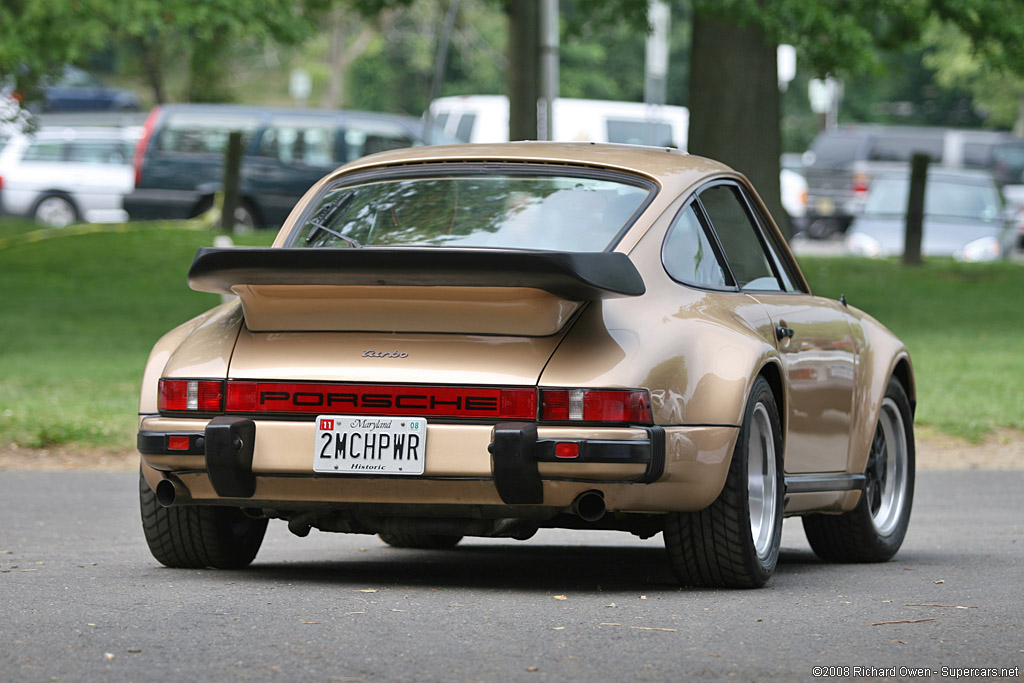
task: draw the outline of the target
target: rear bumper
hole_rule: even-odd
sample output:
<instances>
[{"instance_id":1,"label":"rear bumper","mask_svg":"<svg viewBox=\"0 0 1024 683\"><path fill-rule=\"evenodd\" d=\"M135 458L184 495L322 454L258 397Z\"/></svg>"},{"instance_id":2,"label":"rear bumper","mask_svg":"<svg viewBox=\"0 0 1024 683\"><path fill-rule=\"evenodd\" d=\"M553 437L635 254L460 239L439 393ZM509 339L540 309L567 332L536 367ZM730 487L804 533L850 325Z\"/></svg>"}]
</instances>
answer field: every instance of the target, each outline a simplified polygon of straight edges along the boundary
<instances>
[{"instance_id":1,"label":"rear bumper","mask_svg":"<svg viewBox=\"0 0 1024 683\"><path fill-rule=\"evenodd\" d=\"M723 485L737 429L730 427L625 427L609 428L539 427L531 423L502 423L495 425L430 425L424 475L416 477L313 473L314 427L311 422L259 421L222 417L206 422L153 416L142 420L137 443L151 487L167 477L188 491L189 502L227 502L254 507L297 507L307 504L361 503L568 506L582 491L600 490L611 509L652 512L703 508L717 497ZM560 457L556 444L571 444L575 457Z\"/></svg>"}]
</instances>

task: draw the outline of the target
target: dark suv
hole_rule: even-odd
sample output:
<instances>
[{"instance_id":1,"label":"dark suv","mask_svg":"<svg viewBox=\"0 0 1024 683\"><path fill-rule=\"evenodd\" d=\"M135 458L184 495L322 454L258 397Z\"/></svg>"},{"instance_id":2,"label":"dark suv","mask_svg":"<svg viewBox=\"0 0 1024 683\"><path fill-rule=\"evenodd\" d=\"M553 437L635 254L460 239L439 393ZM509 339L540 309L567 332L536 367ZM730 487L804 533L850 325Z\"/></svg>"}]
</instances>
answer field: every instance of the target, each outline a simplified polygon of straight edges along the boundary
<instances>
[{"instance_id":1,"label":"dark suv","mask_svg":"<svg viewBox=\"0 0 1024 683\"><path fill-rule=\"evenodd\" d=\"M240 182L240 206L235 218L239 224L255 227L279 226L302 195L328 172L349 161L374 152L423 144L423 123L417 118L366 112L282 109L216 104L181 104L159 106L150 113L134 157L135 190L124 198L124 207L132 220L190 218L211 208L214 196L221 188L224 169L224 154L230 132L241 131L244 151Z\"/></svg>"},{"instance_id":2,"label":"dark suv","mask_svg":"<svg viewBox=\"0 0 1024 683\"><path fill-rule=\"evenodd\" d=\"M806 226L810 237L823 238L844 232L864 201L870 183L880 172L905 169L914 154L920 152L929 155L933 163L951 167L962 167L995 170L998 164L996 149L1013 139L1009 133L993 131L924 127L865 125L850 125L820 133L804 156L804 173L808 186Z\"/></svg>"}]
</instances>

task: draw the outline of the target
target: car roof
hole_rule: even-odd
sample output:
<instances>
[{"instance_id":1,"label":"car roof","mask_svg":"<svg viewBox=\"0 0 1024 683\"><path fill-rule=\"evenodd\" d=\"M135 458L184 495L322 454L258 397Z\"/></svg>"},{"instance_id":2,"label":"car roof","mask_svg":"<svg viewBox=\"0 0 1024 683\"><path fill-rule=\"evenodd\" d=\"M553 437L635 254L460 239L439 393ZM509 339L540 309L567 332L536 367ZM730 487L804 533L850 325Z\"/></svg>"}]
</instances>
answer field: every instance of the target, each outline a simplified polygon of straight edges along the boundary
<instances>
[{"instance_id":1,"label":"car roof","mask_svg":"<svg viewBox=\"0 0 1024 683\"><path fill-rule=\"evenodd\" d=\"M666 187L671 185L681 188L715 175L739 176L736 172L722 163L669 148L607 143L525 141L521 142L427 146L387 151L367 156L345 165L333 175L340 175L365 170L436 163L522 163L553 164L622 172L646 177Z\"/></svg>"}]
</instances>

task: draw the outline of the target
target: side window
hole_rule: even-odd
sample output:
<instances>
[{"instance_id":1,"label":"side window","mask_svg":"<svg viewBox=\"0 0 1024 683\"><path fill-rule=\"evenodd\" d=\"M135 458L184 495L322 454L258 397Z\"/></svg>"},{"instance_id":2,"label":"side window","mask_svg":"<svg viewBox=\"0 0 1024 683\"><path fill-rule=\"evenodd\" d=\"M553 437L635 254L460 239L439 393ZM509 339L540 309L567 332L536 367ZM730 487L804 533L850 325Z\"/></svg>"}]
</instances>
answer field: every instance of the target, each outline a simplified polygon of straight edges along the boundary
<instances>
[{"instance_id":1,"label":"side window","mask_svg":"<svg viewBox=\"0 0 1024 683\"><path fill-rule=\"evenodd\" d=\"M776 277L759 236L757 227L748 213L737 187L729 185L716 185L702 191L698 198L710 220L738 286L747 289L781 291L784 287Z\"/></svg>"},{"instance_id":2,"label":"side window","mask_svg":"<svg viewBox=\"0 0 1024 683\"><path fill-rule=\"evenodd\" d=\"M105 164L129 164L131 157L124 154L124 145L118 140L78 140L70 146L68 157L68 161L82 163Z\"/></svg>"},{"instance_id":3,"label":"side window","mask_svg":"<svg viewBox=\"0 0 1024 683\"><path fill-rule=\"evenodd\" d=\"M275 122L265 132L260 141L258 155L275 158L285 164L313 166L335 166L335 155L336 135L333 123L295 123Z\"/></svg>"},{"instance_id":4,"label":"side window","mask_svg":"<svg viewBox=\"0 0 1024 683\"><path fill-rule=\"evenodd\" d=\"M465 113L459 120L455 133L455 137L459 140L466 143L470 142L472 136L472 132L475 125L476 118L476 114L472 113Z\"/></svg>"},{"instance_id":5,"label":"side window","mask_svg":"<svg viewBox=\"0 0 1024 683\"><path fill-rule=\"evenodd\" d=\"M727 283L725 273L716 256L713 248L691 203L675 219L663 246L663 260L665 269L673 279L683 282L708 287L724 287Z\"/></svg>"},{"instance_id":6,"label":"side window","mask_svg":"<svg viewBox=\"0 0 1024 683\"><path fill-rule=\"evenodd\" d=\"M160 151L196 154L223 154L231 132L239 130L242 134L243 150L247 147L252 135L258 124L257 117L227 116L186 112L170 114L156 140L156 146Z\"/></svg>"},{"instance_id":7,"label":"side window","mask_svg":"<svg viewBox=\"0 0 1024 683\"><path fill-rule=\"evenodd\" d=\"M414 142L409 135L401 126L384 121L350 119L345 122L346 129L345 134L346 162L370 154L388 150L405 148L412 146Z\"/></svg>"},{"instance_id":8,"label":"side window","mask_svg":"<svg viewBox=\"0 0 1024 683\"><path fill-rule=\"evenodd\" d=\"M31 144L26 151L23 158L24 161L63 161L66 153L66 143L61 141L38 141Z\"/></svg>"}]
</instances>

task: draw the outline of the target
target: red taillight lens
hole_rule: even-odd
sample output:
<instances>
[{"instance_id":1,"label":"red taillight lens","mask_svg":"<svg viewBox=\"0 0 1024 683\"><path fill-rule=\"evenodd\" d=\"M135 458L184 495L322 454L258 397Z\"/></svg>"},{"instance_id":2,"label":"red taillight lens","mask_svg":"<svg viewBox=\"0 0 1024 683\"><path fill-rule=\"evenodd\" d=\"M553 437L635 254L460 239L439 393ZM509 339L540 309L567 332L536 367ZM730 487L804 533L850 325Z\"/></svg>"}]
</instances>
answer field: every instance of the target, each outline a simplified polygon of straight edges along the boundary
<instances>
[{"instance_id":1,"label":"red taillight lens","mask_svg":"<svg viewBox=\"0 0 1024 683\"><path fill-rule=\"evenodd\" d=\"M153 108L145 121L142 135L137 143L133 158L133 163L135 174L135 186L137 187L141 184L143 165L147 148L151 140L159 114L160 106Z\"/></svg>"},{"instance_id":2,"label":"red taillight lens","mask_svg":"<svg viewBox=\"0 0 1024 683\"><path fill-rule=\"evenodd\" d=\"M858 172L853 174L853 183L852 188L855 194L859 195L863 195L867 193L869 188L869 179L866 174Z\"/></svg>"},{"instance_id":3,"label":"red taillight lens","mask_svg":"<svg viewBox=\"0 0 1024 683\"><path fill-rule=\"evenodd\" d=\"M179 380L161 379L159 385L158 410L166 411L220 412L223 407L223 382L206 380Z\"/></svg>"},{"instance_id":4,"label":"red taillight lens","mask_svg":"<svg viewBox=\"0 0 1024 683\"><path fill-rule=\"evenodd\" d=\"M653 421L648 392L644 390L601 390L579 389L542 390L541 419L547 421L571 421L621 423L649 423Z\"/></svg>"}]
</instances>

